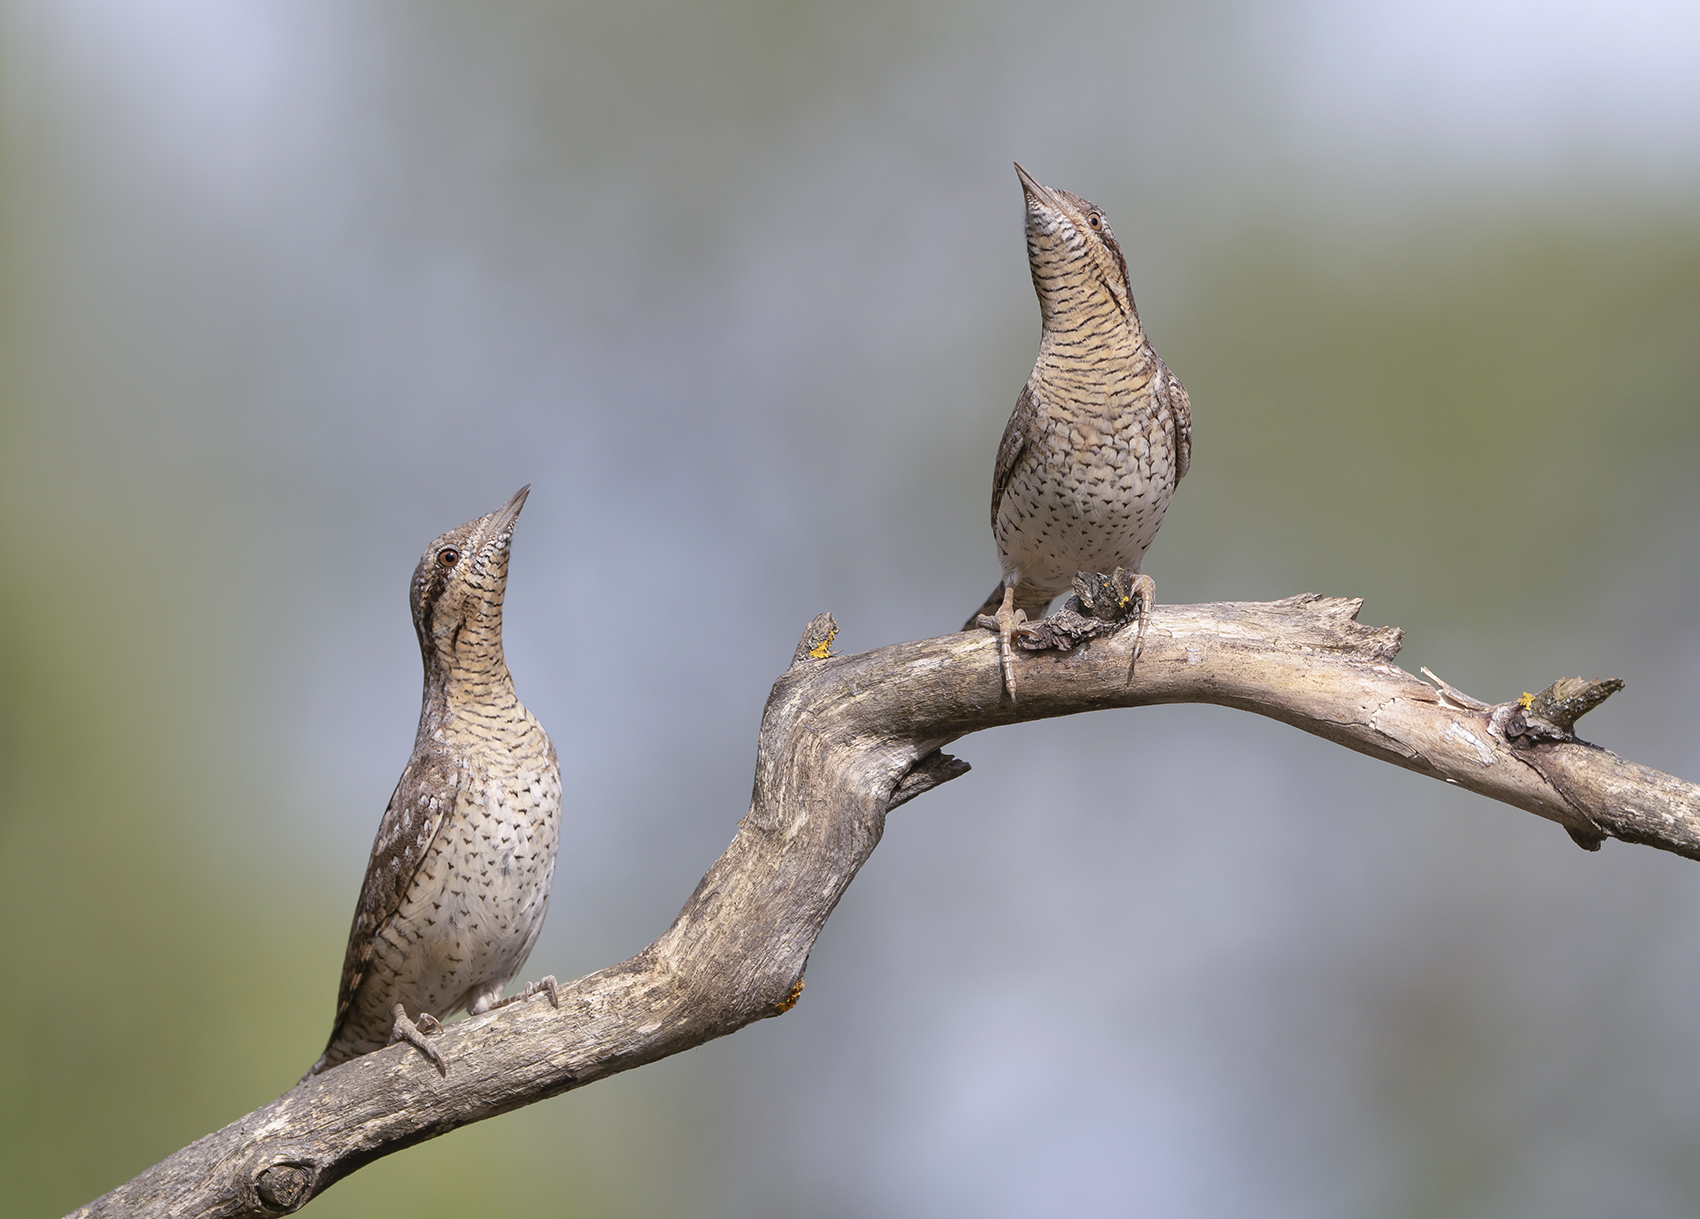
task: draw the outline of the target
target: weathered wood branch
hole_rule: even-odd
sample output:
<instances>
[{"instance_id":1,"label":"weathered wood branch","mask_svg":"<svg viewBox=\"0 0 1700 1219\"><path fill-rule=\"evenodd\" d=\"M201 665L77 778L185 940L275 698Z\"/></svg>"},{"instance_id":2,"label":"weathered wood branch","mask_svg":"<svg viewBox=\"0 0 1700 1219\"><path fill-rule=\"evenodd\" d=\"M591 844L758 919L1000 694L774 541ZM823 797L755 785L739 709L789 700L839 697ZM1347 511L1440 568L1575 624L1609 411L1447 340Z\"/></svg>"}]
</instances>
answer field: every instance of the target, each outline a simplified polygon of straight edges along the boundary
<instances>
[{"instance_id":1,"label":"weathered wood branch","mask_svg":"<svg viewBox=\"0 0 1700 1219\"><path fill-rule=\"evenodd\" d=\"M373 1053L298 1085L286 1095L191 1145L76 1213L80 1215L236 1216L286 1214L369 1161L439 1134L694 1047L795 1005L812 945L844 892L881 837L888 810L967 770L939 747L986 727L1106 708L1177 702L1212 702L1269 716L1353 749L1557 821L1590 850L1610 836L1700 859L1700 788L1573 738L1573 720L1611 691L1610 683L1556 683L1539 696L1491 706L1395 667L1401 632L1356 623L1357 601L1304 596L1277 602L1158 607L1132 682L1128 678L1131 627L1067 652L1026 653L1017 660L1018 704L1002 692L996 638L988 633L954 634L853 655L830 656L831 617L816 618L768 700L759 733L753 801L734 838L665 933L641 954L563 987L558 1011L543 997L458 1023L443 1033L447 1078L406 1045Z\"/></svg>"}]
</instances>

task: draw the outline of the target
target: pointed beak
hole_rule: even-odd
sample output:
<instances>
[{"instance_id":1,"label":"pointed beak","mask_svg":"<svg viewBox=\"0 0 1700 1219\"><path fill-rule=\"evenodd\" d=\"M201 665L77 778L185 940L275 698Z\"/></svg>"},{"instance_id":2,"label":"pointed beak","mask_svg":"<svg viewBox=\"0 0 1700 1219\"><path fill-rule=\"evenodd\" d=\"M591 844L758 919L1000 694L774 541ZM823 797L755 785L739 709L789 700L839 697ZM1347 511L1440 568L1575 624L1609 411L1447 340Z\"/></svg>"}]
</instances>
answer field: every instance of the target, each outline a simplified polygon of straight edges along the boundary
<instances>
[{"instance_id":1,"label":"pointed beak","mask_svg":"<svg viewBox=\"0 0 1700 1219\"><path fill-rule=\"evenodd\" d=\"M498 537L510 537L514 524L527 499L530 489L529 483L518 490L496 514L491 526L492 535Z\"/></svg>"},{"instance_id":2,"label":"pointed beak","mask_svg":"<svg viewBox=\"0 0 1700 1219\"><path fill-rule=\"evenodd\" d=\"M1057 200L1050 190L1036 180L1018 163L1013 163L1027 196L1037 198L1043 205L1056 210L1059 206Z\"/></svg>"}]
</instances>

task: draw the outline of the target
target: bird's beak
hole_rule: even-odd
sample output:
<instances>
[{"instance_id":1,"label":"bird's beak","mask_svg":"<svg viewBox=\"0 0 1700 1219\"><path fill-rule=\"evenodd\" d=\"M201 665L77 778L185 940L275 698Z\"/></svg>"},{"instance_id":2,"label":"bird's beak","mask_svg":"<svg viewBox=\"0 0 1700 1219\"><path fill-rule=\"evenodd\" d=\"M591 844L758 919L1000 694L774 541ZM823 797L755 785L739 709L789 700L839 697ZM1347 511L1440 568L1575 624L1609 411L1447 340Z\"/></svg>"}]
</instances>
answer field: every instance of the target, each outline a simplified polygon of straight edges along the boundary
<instances>
[{"instance_id":1,"label":"bird's beak","mask_svg":"<svg viewBox=\"0 0 1700 1219\"><path fill-rule=\"evenodd\" d=\"M1059 202L1050 190L1033 178L1019 163L1015 163L1015 168L1026 194L1031 197L1035 197L1044 205L1055 210L1059 208Z\"/></svg>"},{"instance_id":2,"label":"bird's beak","mask_svg":"<svg viewBox=\"0 0 1700 1219\"><path fill-rule=\"evenodd\" d=\"M491 526L492 536L503 537L511 535L514 523L525 503L530 490L530 483L518 490L496 514Z\"/></svg>"}]
</instances>

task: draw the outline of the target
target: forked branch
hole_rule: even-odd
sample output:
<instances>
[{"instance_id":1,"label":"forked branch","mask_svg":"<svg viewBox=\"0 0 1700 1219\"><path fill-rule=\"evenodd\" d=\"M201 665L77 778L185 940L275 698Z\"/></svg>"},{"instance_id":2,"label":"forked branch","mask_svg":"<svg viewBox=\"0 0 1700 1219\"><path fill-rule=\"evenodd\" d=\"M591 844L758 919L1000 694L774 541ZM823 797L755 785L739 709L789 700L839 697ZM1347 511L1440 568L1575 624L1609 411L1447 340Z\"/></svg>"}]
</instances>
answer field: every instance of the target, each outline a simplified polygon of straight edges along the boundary
<instances>
[{"instance_id":1,"label":"forked branch","mask_svg":"<svg viewBox=\"0 0 1700 1219\"><path fill-rule=\"evenodd\" d=\"M1127 679L1132 627L1069 651L1026 654L1018 660L1020 703L1004 695L995 635L964 632L843 657L829 654L833 620L822 614L811 625L768 700L759 733L753 801L734 838L665 933L641 954L563 987L559 1012L543 997L452 1025L440 1043L451 1065L446 1078L408 1046L391 1047L336 1068L191 1145L81 1210L78 1215L236 1216L285 1214L369 1161L456 1128L668 1056L790 1009L798 1000L810 949L841 896L879 841L887 811L968 769L939 749L964 735L993 726L1107 708L1178 702L1214 703L1263 714L1372 756L1552 819L1590 850L1609 836L1700 859L1700 788L1573 738L1573 720L1617 686L1569 681L1515 702L1484 704L1439 681L1430 685L1394 665L1402 633L1356 623L1357 601L1303 596L1276 602L1158 607L1133 679Z\"/></svg>"}]
</instances>

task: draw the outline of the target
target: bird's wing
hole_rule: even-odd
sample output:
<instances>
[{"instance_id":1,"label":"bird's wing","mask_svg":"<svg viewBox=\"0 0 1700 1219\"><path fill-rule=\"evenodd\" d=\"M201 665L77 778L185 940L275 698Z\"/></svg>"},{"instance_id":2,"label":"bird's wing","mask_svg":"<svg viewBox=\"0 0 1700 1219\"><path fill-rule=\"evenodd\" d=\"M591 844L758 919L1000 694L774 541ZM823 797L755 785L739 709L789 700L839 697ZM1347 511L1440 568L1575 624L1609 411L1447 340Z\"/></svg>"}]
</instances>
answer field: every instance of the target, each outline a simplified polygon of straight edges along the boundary
<instances>
[{"instance_id":1,"label":"bird's wing","mask_svg":"<svg viewBox=\"0 0 1700 1219\"><path fill-rule=\"evenodd\" d=\"M994 483L991 504L991 521L995 532L999 507L1018 461L1037 431L1039 420L1038 405L1029 385L1023 386L1000 442L994 472Z\"/></svg>"},{"instance_id":2,"label":"bird's wing","mask_svg":"<svg viewBox=\"0 0 1700 1219\"><path fill-rule=\"evenodd\" d=\"M405 768L379 826L350 933L331 1041L336 1039L372 957L377 930L398 911L415 874L464 784L465 772L443 750L418 750Z\"/></svg>"},{"instance_id":3,"label":"bird's wing","mask_svg":"<svg viewBox=\"0 0 1700 1219\"><path fill-rule=\"evenodd\" d=\"M1159 358L1163 374L1163 378L1173 435L1176 470L1175 479L1177 483L1186 475L1190 466L1192 439L1192 430L1189 395L1179 380Z\"/></svg>"}]
</instances>

